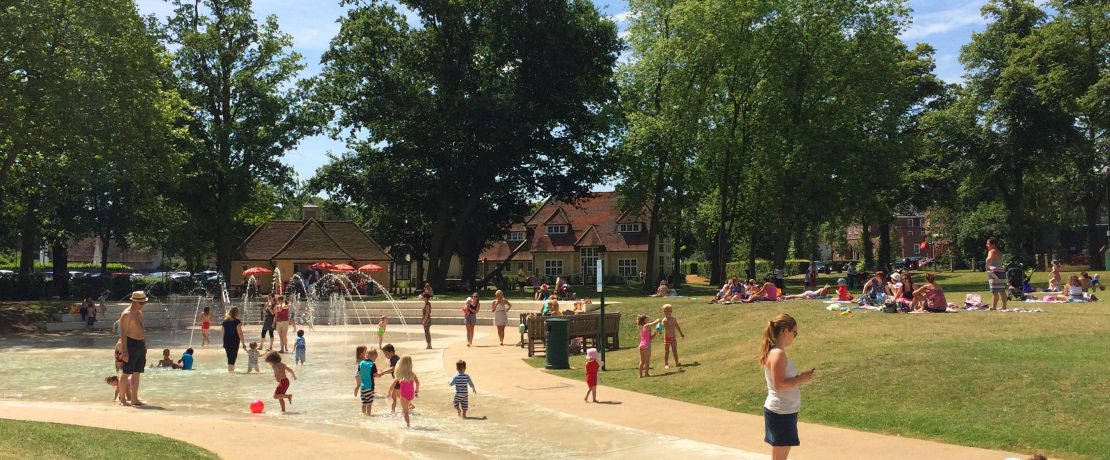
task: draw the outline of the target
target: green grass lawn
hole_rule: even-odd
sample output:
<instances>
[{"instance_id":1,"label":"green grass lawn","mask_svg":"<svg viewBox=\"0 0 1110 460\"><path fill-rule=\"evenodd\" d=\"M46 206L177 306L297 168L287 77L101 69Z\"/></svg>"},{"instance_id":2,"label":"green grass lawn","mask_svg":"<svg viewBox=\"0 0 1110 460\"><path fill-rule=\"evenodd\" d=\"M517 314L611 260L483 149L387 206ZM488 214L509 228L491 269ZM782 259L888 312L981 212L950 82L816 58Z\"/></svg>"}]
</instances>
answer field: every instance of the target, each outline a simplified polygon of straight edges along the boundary
<instances>
[{"instance_id":1,"label":"green grass lawn","mask_svg":"<svg viewBox=\"0 0 1110 460\"><path fill-rule=\"evenodd\" d=\"M757 360L757 346L763 326L778 313L787 312L799 320L799 338L788 352L799 369L817 368L815 381L803 388L803 421L980 447L1027 452L1045 452L1057 458L1105 458L1110 449L1110 381L1106 377L1110 372L1110 312L1105 301L1083 304L1024 304L1044 308L1046 313L993 313L913 314L855 313L850 317L828 312L820 301L797 301L735 305L707 305L712 288L686 285L680 292L686 297L661 299L633 296L608 297L618 303L609 310L623 312L621 330L623 350L607 353L607 369L601 378L604 385L758 415L767 391ZM655 378L639 379L636 371L638 334L634 325L636 313L659 317L662 303L671 303L688 339L678 342L684 368L663 369L661 338L657 338L652 355ZM966 291L977 288L989 302L984 273L956 272L937 276L952 302L961 302ZM581 369L551 372L582 381ZM1048 274L1039 272L1033 282L1044 287ZM580 368L585 357L574 356L571 367ZM542 367L543 357L527 361Z\"/></svg>"},{"instance_id":2,"label":"green grass lawn","mask_svg":"<svg viewBox=\"0 0 1110 460\"><path fill-rule=\"evenodd\" d=\"M214 453L190 444L155 435L61 424L17 421L0 419L0 439L8 440L0 451L0 459L116 459L120 458L137 459L218 459Z\"/></svg>"}]
</instances>

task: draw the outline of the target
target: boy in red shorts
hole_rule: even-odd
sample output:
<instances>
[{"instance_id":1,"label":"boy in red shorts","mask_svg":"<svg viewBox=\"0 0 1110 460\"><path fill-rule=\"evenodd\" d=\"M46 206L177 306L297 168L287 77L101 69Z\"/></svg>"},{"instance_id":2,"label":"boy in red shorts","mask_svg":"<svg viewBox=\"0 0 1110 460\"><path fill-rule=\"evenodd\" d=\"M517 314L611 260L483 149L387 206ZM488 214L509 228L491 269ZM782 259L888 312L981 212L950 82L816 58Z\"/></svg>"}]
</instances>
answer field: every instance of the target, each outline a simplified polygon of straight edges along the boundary
<instances>
[{"instance_id":1,"label":"boy in red shorts","mask_svg":"<svg viewBox=\"0 0 1110 460\"><path fill-rule=\"evenodd\" d=\"M676 367L680 367L678 351L677 350L677 342L676 331L685 340L685 336L680 327L676 318L672 314L673 310L671 304L664 304L663 309L664 317L662 321L664 336L664 344L665 356L664 358L665 368L669 368L669 358L670 354L674 355Z\"/></svg>"},{"instance_id":2,"label":"boy in red shorts","mask_svg":"<svg viewBox=\"0 0 1110 460\"><path fill-rule=\"evenodd\" d=\"M292 403L292 394L287 394L290 383L286 375L287 372L292 375L294 380L296 380L296 375L292 368L281 362L281 356L279 352L273 351L266 355L265 361L271 365L274 372L275 379L279 382L274 394L274 398L278 400L280 404L282 413L286 411L285 399Z\"/></svg>"}]
</instances>

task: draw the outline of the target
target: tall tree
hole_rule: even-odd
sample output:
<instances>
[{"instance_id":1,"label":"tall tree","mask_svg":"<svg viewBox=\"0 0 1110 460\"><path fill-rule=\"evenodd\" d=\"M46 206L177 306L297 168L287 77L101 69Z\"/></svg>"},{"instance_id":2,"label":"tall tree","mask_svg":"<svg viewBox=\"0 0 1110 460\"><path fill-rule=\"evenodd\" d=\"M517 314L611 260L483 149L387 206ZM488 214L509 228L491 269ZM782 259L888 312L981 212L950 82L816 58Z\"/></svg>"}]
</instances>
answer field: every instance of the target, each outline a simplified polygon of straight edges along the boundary
<instances>
[{"instance_id":1,"label":"tall tree","mask_svg":"<svg viewBox=\"0 0 1110 460\"><path fill-rule=\"evenodd\" d=\"M168 42L175 48L174 63L180 93L190 105L191 133L198 141L192 150L181 182L189 184L183 201L190 217L214 242L217 268L227 276L235 243L248 231L242 220L242 212L262 183L282 187L290 183L290 169L281 163L282 156L315 128L312 118L304 109L302 95L296 84L296 74L304 68L300 54L291 51L292 38L279 30L276 16L271 15L260 23L251 16L251 0L174 0L175 14L167 22Z\"/></svg>"},{"instance_id":2,"label":"tall tree","mask_svg":"<svg viewBox=\"0 0 1110 460\"><path fill-rule=\"evenodd\" d=\"M584 0L563 1L467 0L440 2L404 0L397 3L413 12L418 24L412 27L391 1L343 1L351 7L323 59L323 72L315 84L315 101L335 115L337 128L333 134L348 140L352 150L342 159L352 165L379 165L355 171L364 178L338 177L327 189L341 194L345 181L354 180L372 187L369 191L388 203L401 194L412 194L421 205L411 210L427 223L429 279L435 288L442 288L452 254L482 208L523 209L536 194L568 198L586 192L608 173L603 154L611 121L604 110L616 97L612 68L620 48L614 24L601 16L591 2Z\"/></svg>"}]
</instances>

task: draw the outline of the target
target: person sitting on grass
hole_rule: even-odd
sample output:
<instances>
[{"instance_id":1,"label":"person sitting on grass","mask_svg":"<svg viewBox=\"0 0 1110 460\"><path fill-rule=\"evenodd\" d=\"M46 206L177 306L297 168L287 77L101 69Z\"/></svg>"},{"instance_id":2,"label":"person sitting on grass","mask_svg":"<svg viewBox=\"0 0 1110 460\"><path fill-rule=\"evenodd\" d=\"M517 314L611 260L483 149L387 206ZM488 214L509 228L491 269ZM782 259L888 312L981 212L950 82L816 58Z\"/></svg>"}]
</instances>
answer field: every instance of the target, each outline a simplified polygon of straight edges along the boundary
<instances>
[{"instance_id":1,"label":"person sitting on grass","mask_svg":"<svg viewBox=\"0 0 1110 460\"><path fill-rule=\"evenodd\" d=\"M726 284L722 285L721 289L716 293L714 297L708 304L715 304L722 303L726 302L731 295L731 287L733 283L733 280L729 280Z\"/></svg>"},{"instance_id":2,"label":"person sitting on grass","mask_svg":"<svg viewBox=\"0 0 1110 460\"><path fill-rule=\"evenodd\" d=\"M1067 283L1062 287L1067 296L1065 300L1072 301L1086 301L1084 294L1085 290L1082 283L1082 278L1075 275L1071 275Z\"/></svg>"},{"instance_id":3,"label":"person sitting on grass","mask_svg":"<svg viewBox=\"0 0 1110 460\"><path fill-rule=\"evenodd\" d=\"M656 292L649 297L667 297L671 296L671 291L668 286L666 279L660 281L659 287L658 287Z\"/></svg>"},{"instance_id":4,"label":"person sitting on grass","mask_svg":"<svg viewBox=\"0 0 1110 460\"><path fill-rule=\"evenodd\" d=\"M837 281L838 285L837 292L837 301L845 301L849 302L855 300L854 296L848 291L847 285L847 280L844 278L839 278Z\"/></svg>"},{"instance_id":5,"label":"person sitting on grass","mask_svg":"<svg viewBox=\"0 0 1110 460\"><path fill-rule=\"evenodd\" d=\"M912 292L912 302L911 307L916 311L921 311L935 313L944 313L947 309L947 301L942 288L935 282L935 274L928 272L925 276L926 283Z\"/></svg>"},{"instance_id":6,"label":"person sitting on grass","mask_svg":"<svg viewBox=\"0 0 1110 460\"><path fill-rule=\"evenodd\" d=\"M764 277L764 284L751 293L751 295L746 299L744 299L740 302L749 303L760 301L774 301L778 300L778 287L772 282L770 277Z\"/></svg>"},{"instance_id":7,"label":"person sitting on grass","mask_svg":"<svg viewBox=\"0 0 1110 460\"><path fill-rule=\"evenodd\" d=\"M732 278L730 289L726 301L729 303L740 302L747 297L747 288L736 278Z\"/></svg>"},{"instance_id":8,"label":"person sitting on grass","mask_svg":"<svg viewBox=\"0 0 1110 460\"><path fill-rule=\"evenodd\" d=\"M817 290L808 290L799 294L789 295L785 295L780 298L784 300L805 299L809 300L827 298L830 287L831 286L827 285Z\"/></svg>"},{"instance_id":9,"label":"person sitting on grass","mask_svg":"<svg viewBox=\"0 0 1110 460\"><path fill-rule=\"evenodd\" d=\"M883 271L877 271L874 277L864 285L862 298L866 304L871 305L877 303L882 303L882 299L886 296L891 295L890 289Z\"/></svg>"}]
</instances>

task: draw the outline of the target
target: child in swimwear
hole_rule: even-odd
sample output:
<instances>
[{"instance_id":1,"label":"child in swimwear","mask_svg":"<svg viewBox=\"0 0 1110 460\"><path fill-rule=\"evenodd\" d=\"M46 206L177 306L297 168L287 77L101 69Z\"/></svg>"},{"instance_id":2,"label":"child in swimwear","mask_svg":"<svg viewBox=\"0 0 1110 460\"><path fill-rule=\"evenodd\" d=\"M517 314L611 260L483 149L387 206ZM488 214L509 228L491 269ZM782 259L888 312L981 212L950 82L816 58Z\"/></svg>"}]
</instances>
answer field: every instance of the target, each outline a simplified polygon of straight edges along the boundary
<instances>
[{"instance_id":1,"label":"child in swimwear","mask_svg":"<svg viewBox=\"0 0 1110 460\"><path fill-rule=\"evenodd\" d=\"M465 361L461 360L456 362L457 375L448 384L455 387L455 394L453 400L453 405L456 410L459 417L466 419L468 408L468 386L476 393L476 389L471 378L466 372L467 366Z\"/></svg>"},{"instance_id":2,"label":"child in swimwear","mask_svg":"<svg viewBox=\"0 0 1110 460\"><path fill-rule=\"evenodd\" d=\"M588 388L584 401L589 402L589 398L593 396L593 402L597 403L596 392L596 388L598 381L598 377L600 366L598 359L598 350L595 348L591 348L586 351L587 359L585 366L585 375Z\"/></svg>"},{"instance_id":3,"label":"child in swimwear","mask_svg":"<svg viewBox=\"0 0 1110 460\"><path fill-rule=\"evenodd\" d=\"M639 366L639 374L640 378L649 377L651 346L651 342L656 335L655 327L661 320L656 320L649 323L646 315L639 315L637 318L637 324L640 329L640 334L641 340L639 346L640 359Z\"/></svg>"},{"instance_id":4,"label":"child in swimwear","mask_svg":"<svg viewBox=\"0 0 1110 460\"><path fill-rule=\"evenodd\" d=\"M119 384L119 377L115 375L106 378L105 380L107 385L114 387L114 392L113 401L117 401L120 397Z\"/></svg>"},{"instance_id":5,"label":"child in swimwear","mask_svg":"<svg viewBox=\"0 0 1110 460\"><path fill-rule=\"evenodd\" d=\"M840 277L837 281L838 285L837 292L837 301L853 301L854 297L848 290L846 283L846 279Z\"/></svg>"},{"instance_id":6,"label":"child in swimwear","mask_svg":"<svg viewBox=\"0 0 1110 460\"><path fill-rule=\"evenodd\" d=\"M410 412L413 400L418 397L420 384L419 380L413 370L413 365L411 356L406 355L401 358L396 368L396 379L397 385L391 388L389 392L392 398L396 392L401 402L403 417L407 426L411 426L410 419Z\"/></svg>"},{"instance_id":7,"label":"child in swimwear","mask_svg":"<svg viewBox=\"0 0 1110 460\"><path fill-rule=\"evenodd\" d=\"M1053 260L1051 263L1052 267L1051 274L1047 290L1051 292L1059 292L1063 290L1061 285L1061 281L1060 264L1058 260Z\"/></svg>"},{"instance_id":8,"label":"child in swimwear","mask_svg":"<svg viewBox=\"0 0 1110 460\"><path fill-rule=\"evenodd\" d=\"M300 328L297 332L297 337L295 341L294 351L295 355L295 364L303 365L305 361L306 346L304 336L304 330Z\"/></svg>"},{"instance_id":9,"label":"child in swimwear","mask_svg":"<svg viewBox=\"0 0 1110 460\"><path fill-rule=\"evenodd\" d=\"M275 390L273 398L279 401L282 413L286 411L286 399L291 405L292 399L292 394L287 393L290 385L290 382L286 375L288 372L296 381L296 375L292 368L281 362L281 353L272 350L265 358L265 361L271 365L278 385Z\"/></svg>"},{"instance_id":10,"label":"child in swimwear","mask_svg":"<svg viewBox=\"0 0 1110 460\"><path fill-rule=\"evenodd\" d=\"M115 370L117 373L121 371L123 362L122 358L122 354L123 346L121 341L117 341L114 349L115 361Z\"/></svg>"},{"instance_id":11,"label":"child in swimwear","mask_svg":"<svg viewBox=\"0 0 1110 460\"><path fill-rule=\"evenodd\" d=\"M380 375L375 362L377 355L376 348L368 351L366 346L360 346L356 348L356 353L361 356L355 376L356 384L355 391L355 395L360 397L362 405L362 413L367 416L371 415L373 402L374 398L375 384L374 378Z\"/></svg>"},{"instance_id":12,"label":"child in swimwear","mask_svg":"<svg viewBox=\"0 0 1110 460\"><path fill-rule=\"evenodd\" d=\"M378 324L377 334L379 339L379 348L383 347L382 346L383 340L388 324L388 319L386 315L382 315Z\"/></svg>"},{"instance_id":13,"label":"child in swimwear","mask_svg":"<svg viewBox=\"0 0 1110 460\"><path fill-rule=\"evenodd\" d=\"M250 373L252 369L256 372L260 372L259 366L259 362L260 352L258 349L258 342L250 342L250 348L248 351L248 366L247 373Z\"/></svg>"},{"instance_id":14,"label":"child in swimwear","mask_svg":"<svg viewBox=\"0 0 1110 460\"><path fill-rule=\"evenodd\" d=\"M676 330L684 340L685 336L676 318L672 314L673 310L671 304L664 304L663 309L664 317L662 321L664 332L665 368L669 368L669 357L672 353L677 367L681 367L677 350L677 338L675 334Z\"/></svg>"},{"instance_id":15,"label":"child in swimwear","mask_svg":"<svg viewBox=\"0 0 1110 460\"><path fill-rule=\"evenodd\" d=\"M157 362L157 367L168 367L172 369L179 369L182 367L174 362L170 356L170 349L164 349L162 359Z\"/></svg>"},{"instance_id":16,"label":"child in swimwear","mask_svg":"<svg viewBox=\"0 0 1110 460\"><path fill-rule=\"evenodd\" d=\"M193 366L193 360L194 348L188 348L177 362L180 369L187 370L192 370Z\"/></svg>"},{"instance_id":17,"label":"child in swimwear","mask_svg":"<svg viewBox=\"0 0 1110 460\"><path fill-rule=\"evenodd\" d=\"M210 328L211 324L211 318L210 307L205 307L200 317L201 324L202 340L201 346L204 346L210 343L208 332Z\"/></svg>"}]
</instances>

